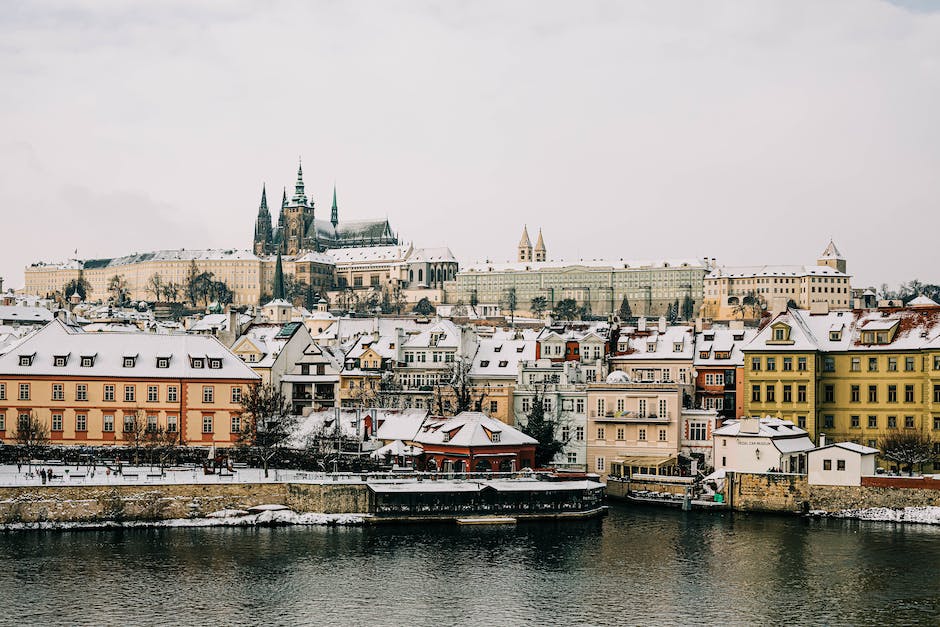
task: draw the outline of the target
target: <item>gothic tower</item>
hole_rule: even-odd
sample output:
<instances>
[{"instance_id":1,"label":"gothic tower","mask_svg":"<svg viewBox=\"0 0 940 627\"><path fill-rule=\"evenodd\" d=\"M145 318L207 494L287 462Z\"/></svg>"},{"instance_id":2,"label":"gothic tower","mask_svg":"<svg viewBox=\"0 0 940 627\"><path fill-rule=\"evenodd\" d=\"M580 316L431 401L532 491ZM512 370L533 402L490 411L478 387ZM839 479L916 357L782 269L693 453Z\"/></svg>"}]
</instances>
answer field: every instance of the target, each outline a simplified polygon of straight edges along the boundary
<instances>
[{"instance_id":1,"label":"gothic tower","mask_svg":"<svg viewBox=\"0 0 940 627\"><path fill-rule=\"evenodd\" d=\"M831 267L842 273L846 273L847 269L847 264L845 259L837 248L831 239L821 256L817 261L817 265Z\"/></svg>"},{"instance_id":2,"label":"gothic tower","mask_svg":"<svg viewBox=\"0 0 940 627\"><path fill-rule=\"evenodd\" d=\"M526 225L524 225L523 234L518 246L518 253L517 260L521 262L533 261L533 251L531 242L529 238Z\"/></svg>"},{"instance_id":3,"label":"gothic tower","mask_svg":"<svg viewBox=\"0 0 940 627\"><path fill-rule=\"evenodd\" d=\"M546 261L547 253L545 244L543 238L541 229L540 227L536 245L534 251L534 261L538 262L542 262Z\"/></svg>"},{"instance_id":4,"label":"gothic tower","mask_svg":"<svg viewBox=\"0 0 940 627\"><path fill-rule=\"evenodd\" d=\"M338 222L338 214L337 197L335 184L334 183L333 197L331 213L331 223L334 229L336 229Z\"/></svg>"},{"instance_id":5,"label":"gothic tower","mask_svg":"<svg viewBox=\"0 0 940 627\"><path fill-rule=\"evenodd\" d=\"M282 205L282 214L278 229L279 233L279 249L282 254L289 255L296 255L305 250L317 250L317 243L314 213L314 204L307 199L303 178L302 163L298 167L294 193L288 203L285 195Z\"/></svg>"},{"instance_id":6,"label":"gothic tower","mask_svg":"<svg viewBox=\"0 0 940 627\"><path fill-rule=\"evenodd\" d=\"M253 249L255 254L259 256L269 254L273 251L273 244L272 221L267 205L265 185L263 185L261 200L255 226L254 235L254 242Z\"/></svg>"}]
</instances>

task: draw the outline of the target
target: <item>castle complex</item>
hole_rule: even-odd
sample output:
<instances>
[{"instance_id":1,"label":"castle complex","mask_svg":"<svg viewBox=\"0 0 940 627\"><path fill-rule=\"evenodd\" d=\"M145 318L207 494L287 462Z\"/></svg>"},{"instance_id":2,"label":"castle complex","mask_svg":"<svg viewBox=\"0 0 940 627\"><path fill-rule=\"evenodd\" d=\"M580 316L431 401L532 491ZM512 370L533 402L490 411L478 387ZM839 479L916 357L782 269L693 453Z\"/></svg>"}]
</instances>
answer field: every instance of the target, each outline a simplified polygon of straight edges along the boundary
<instances>
[{"instance_id":1,"label":"castle complex","mask_svg":"<svg viewBox=\"0 0 940 627\"><path fill-rule=\"evenodd\" d=\"M259 256L271 255L279 252L283 255L295 255L305 252L321 252L327 249L397 245L399 240L386 220L339 221L336 191L334 186L330 221L316 219L314 202L306 196L303 178L302 165L299 165L293 195L289 201L284 190L276 227L272 225L272 219L268 206L265 187L263 186L261 200L255 224L253 244L253 252Z\"/></svg>"}]
</instances>

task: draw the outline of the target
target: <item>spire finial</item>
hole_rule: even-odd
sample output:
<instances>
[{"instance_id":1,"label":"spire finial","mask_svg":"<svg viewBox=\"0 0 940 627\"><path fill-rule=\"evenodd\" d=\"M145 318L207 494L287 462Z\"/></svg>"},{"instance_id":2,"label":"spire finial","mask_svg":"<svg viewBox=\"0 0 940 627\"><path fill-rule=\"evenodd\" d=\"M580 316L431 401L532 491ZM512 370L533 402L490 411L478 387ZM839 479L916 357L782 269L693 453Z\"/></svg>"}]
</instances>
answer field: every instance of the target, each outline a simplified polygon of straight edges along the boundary
<instances>
[{"instance_id":1,"label":"spire finial","mask_svg":"<svg viewBox=\"0 0 940 627\"><path fill-rule=\"evenodd\" d=\"M296 205L306 206L307 202L307 198L305 194L302 168L302 164L299 159L297 177L295 184L295 192L292 198L292 202Z\"/></svg>"},{"instance_id":2,"label":"spire finial","mask_svg":"<svg viewBox=\"0 0 940 627\"><path fill-rule=\"evenodd\" d=\"M334 181L333 192L333 199L331 213L331 222L335 230L338 224L338 214L337 195L335 182Z\"/></svg>"},{"instance_id":3,"label":"spire finial","mask_svg":"<svg viewBox=\"0 0 940 627\"><path fill-rule=\"evenodd\" d=\"M266 197L266 185L263 183L262 195L261 200L260 209L267 210L268 208Z\"/></svg>"}]
</instances>

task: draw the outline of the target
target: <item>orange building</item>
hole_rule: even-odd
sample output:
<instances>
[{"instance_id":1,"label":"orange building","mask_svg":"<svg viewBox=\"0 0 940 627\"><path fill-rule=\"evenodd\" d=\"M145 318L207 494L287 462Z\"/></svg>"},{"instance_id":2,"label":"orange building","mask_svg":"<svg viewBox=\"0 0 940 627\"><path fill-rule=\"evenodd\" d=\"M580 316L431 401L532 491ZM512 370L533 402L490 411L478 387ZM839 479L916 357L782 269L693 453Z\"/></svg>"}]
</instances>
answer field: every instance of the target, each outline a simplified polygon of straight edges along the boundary
<instances>
[{"instance_id":1,"label":"orange building","mask_svg":"<svg viewBox=\"0 0 940 627\"><path fill-rule=\"evenodd\" d=\"M227 446L235 442L241 429L241 397L248 386L259 383L259 376L213 337L196 335L159 335L140 333L87 333L56 319L0 358L0 439L13 440L18 426L35 415L49 430L50 439L57 444L105 445L126 443L137 419L145 422L146 430L179 433L181 444Z\"/></svg>"}]
</instances>

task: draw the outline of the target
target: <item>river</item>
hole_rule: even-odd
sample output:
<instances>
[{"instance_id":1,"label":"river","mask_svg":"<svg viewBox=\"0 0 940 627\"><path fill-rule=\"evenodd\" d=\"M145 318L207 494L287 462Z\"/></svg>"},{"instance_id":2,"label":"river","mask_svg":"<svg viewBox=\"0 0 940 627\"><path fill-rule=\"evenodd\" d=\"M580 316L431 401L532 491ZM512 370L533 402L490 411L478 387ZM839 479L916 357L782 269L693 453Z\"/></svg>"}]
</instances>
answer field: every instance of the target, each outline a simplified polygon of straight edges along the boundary
<instances>
[{"instance_id":1,"label":"river","mask_svg":"<svg viewBox=\"0 0 940 627\"><path fill-rule=\"evenodd\" d=\"M808 624L937 624L940 620L940 527L887 523L638 509L615 505L606 519L585 522L529 523L513 527L397 526L362 528L173 528L51 532L7 532L0 535L0 624L125 625L129 624L504 625Z\"/></svg>"}]
</instances>

